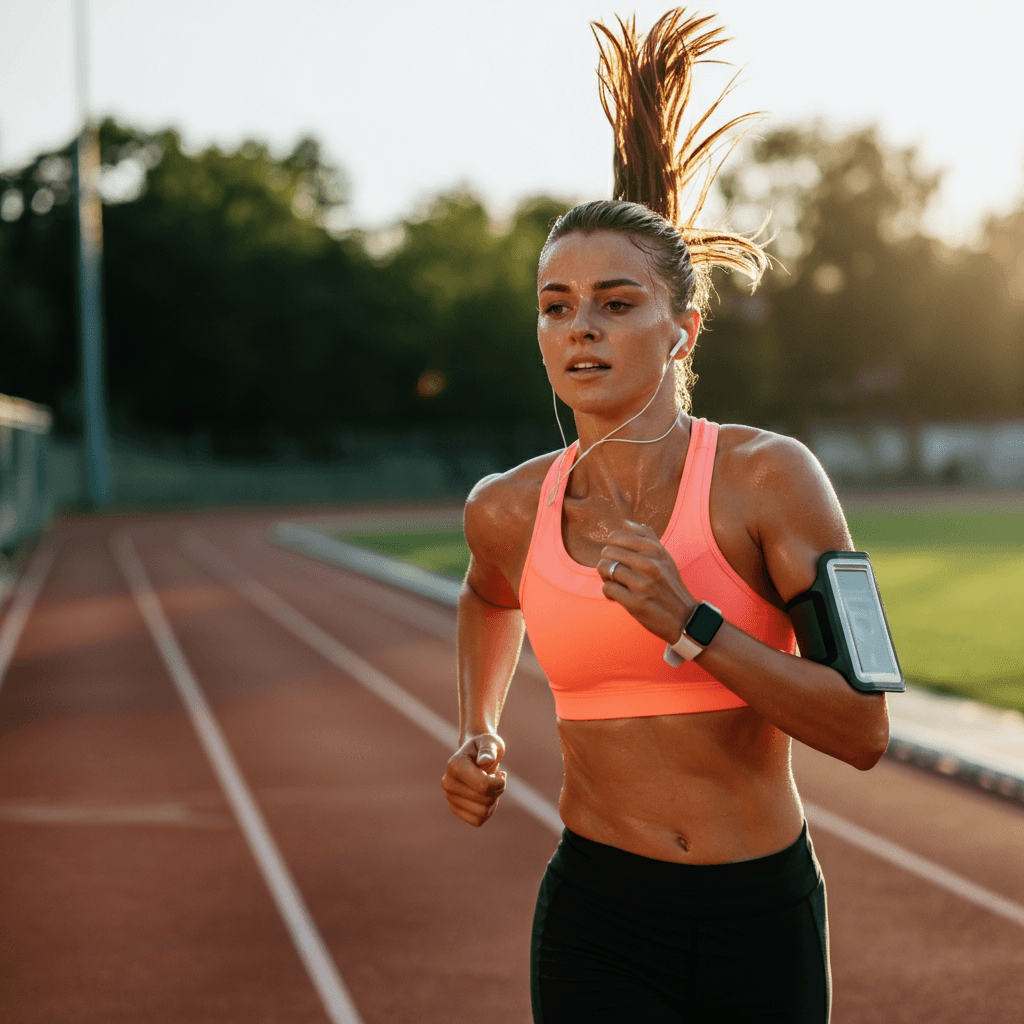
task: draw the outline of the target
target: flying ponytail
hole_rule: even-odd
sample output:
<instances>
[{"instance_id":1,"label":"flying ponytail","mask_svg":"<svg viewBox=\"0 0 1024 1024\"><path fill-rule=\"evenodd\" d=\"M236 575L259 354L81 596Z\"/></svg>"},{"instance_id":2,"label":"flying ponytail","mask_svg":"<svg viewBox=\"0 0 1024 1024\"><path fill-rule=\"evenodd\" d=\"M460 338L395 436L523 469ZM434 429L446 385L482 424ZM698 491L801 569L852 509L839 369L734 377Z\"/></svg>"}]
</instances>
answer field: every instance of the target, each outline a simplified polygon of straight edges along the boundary
<instances>
[{"instance_id":1,"label":"flying ponytail","mask_svg":"<svg viewBox=\"0 0 1024 1024\"><path fill-rule=\"evenodd\" d=\"M713 61L707 55L727 41L711 15L687 17L685 9L677 8L664 14L644 37L637 32L634 16L628 22L618 17L619 35L600 22L591 23L600 51L598 71L601 103L615 134L614 198L642 204L665 218L682 232L695 264L726 267L744 272L756 286L769 262L761 246L742 234L697 228L696 223L721 163L738 141L733 130L760 115L754 112L738 116L700 138L713 114L732 87L732 82L700 117L695 119L684 137L680 137L690 99L695 64ZM688 212L680 208L685 194L702 177L695 200Z\"/></svg>"},{"instance_id":2,"label":"flying ponytail","mask_svg":"<svg viewBox=\"0 0 1024 1024\"><path fill-rule=\"evenodd\" d=\"M770 261L758 242L742 234L697 227L696 221L704 206L719 167L737 141L733 130L759 115L752 113L739 116L700 137L719 105L732 88L730 83L714 103L681 135L690 98L695 64L713 61L707 55L726 41L710 16L688 16L681 7L664 14L644 37L636 29L635 18L618 20L618 33L599 22L591 23L600 51L598 70L601 104L615 134L614 199L639 205L660 216L678 232L689 253L694 273L686 303L706 313L710 292L710 269L716 265L744 273L756 288ZM548 243L571 230L588 230L569 212L554 227ZM696 194L687 211L682 208L688 194ZM618 229L610 223L588 228ZM635 235L635 225L618 228ZM667 239L649 239L663 244Z\"/></svg>"}]
</instances>

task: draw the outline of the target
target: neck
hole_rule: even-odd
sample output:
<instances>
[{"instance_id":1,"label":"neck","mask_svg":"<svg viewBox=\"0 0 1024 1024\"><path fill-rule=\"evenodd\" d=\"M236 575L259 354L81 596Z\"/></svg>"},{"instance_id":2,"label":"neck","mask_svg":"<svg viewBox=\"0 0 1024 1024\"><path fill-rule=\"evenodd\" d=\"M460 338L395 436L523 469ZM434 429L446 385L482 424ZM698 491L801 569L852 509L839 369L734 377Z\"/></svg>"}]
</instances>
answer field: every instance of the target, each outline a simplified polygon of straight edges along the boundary
<instances>
[{"instance_id":1,"label":"neck","mask_svg":"<svg viewBox=\"0 0 1024 1024\"><path fill-rule=\"evenodd\" d=\"M641 416L620 430L623 420L610 421L580 414L575 417L581 445L570 477L569 492L575 497L583 497L594 487L609 493L616 492L637 497L647 490L676 475L687 450L690 420L676 405L673 394L671 404L656 402ZM618 438L632 443L618 443Z\"/></svg>"},{"instance_id":2,"label":"neck","mask_svg":"<svg viewBox=\"0 0 1024 1024\"><path fill-rule=\"evenodd\" d=\"M638 449L649 445L663 447L658 443L666 440L680 425L680 414L672 387L665 389L664 373L657 388L637 412L603 416L576 411L574 416L580 441L580 449L572 465L564 471L560 467L565 455L561 458L558 478L548 497L548 505L552 503L562 480L571 475L591 455L599 456L601 462L594 473L576 477L579 482L571 490L572 496L584 496L590 489L586 477L605 478L605 483L619 490L631 491L635 498L645 487L654 486L669 465L673 474L678 461L669 445L667 452L646 456L630 457L617 454L607 457L606 447ZM643 431L664 410L668 427L653 436L635 437L630 435ZM633 486L627 485L621 474L627 470ZM650 476L656 466L658 475Z\"/></svg>"}]
</instances>

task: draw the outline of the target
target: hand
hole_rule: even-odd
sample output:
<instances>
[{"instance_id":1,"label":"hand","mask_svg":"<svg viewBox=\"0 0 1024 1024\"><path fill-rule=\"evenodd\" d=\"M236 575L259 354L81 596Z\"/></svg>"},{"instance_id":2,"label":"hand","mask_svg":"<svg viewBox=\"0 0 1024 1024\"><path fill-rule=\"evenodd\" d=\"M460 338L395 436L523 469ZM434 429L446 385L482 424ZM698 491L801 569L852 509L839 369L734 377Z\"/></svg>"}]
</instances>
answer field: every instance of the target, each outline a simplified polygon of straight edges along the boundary
<instances>
[{"instance_id":1,"label":"hand","mask_svg":"<svg viewBox=\"0 0 1024 1024\"><path fill-rule=\"evenodd\" d=\"M449 809L459 818L476 827L481 826L494 812L498 799L505 789L506 773L497 768L506 750L502 739L496 733L483 733L469 737L449 760L441 785L445 791Z\"/></svg>"},{"instance_id":2,"label":"hand","mask_svg":"<svg viewBox=\"0 0 1024 1024\"><path fill-rule=\"evenodd\" d=\"M619 603L644 627L671 645L679 640L683 625L698 603L681 579L676 563L651 528L626 520L623 529L611 532L596 567L605 582L602 591L606 597Z\"/></svg>"}]
</instances>

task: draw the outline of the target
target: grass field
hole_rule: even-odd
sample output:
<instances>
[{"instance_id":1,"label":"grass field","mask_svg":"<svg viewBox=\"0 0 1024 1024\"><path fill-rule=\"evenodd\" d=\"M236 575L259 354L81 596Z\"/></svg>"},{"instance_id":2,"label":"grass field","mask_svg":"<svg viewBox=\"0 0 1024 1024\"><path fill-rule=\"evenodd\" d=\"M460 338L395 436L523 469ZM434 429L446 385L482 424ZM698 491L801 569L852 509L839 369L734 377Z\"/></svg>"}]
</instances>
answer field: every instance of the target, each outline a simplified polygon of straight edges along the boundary
<instances>
[{"instance_id":1,"label":"grass field","mask_svg":"<svg viewBox=\"0 0 1024 1024\"><path fill-rule=\"evenodd\" d=\"M935 508L921 511L853 511L848 518L856 546L872 554L897 648L907 678L918 684L967 696L990 704L1024 710L1024 517L1015 512ZM407 533L342 535L345 540L391 554L436 572L460 578L468 564L469 552L460 530Z\"/></svg>"}]
</instances>

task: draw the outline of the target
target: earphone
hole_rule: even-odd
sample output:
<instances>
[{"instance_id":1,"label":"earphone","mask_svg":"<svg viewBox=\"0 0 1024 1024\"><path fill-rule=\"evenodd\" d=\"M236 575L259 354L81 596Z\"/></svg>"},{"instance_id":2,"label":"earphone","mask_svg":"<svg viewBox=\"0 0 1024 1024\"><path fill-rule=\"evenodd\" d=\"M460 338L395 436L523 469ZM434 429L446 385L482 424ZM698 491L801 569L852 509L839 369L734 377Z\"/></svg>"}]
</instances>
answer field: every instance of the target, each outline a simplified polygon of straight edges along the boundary
<instances>
[{"instance_id":1,"label":"earphone","mask_svg":"<svg viewBox=\"0 0 1024 1024\"><path fill-rule=\"evenodd\" d=\"M680 336L679 340L669 353L669 357L670 359L674 357L680 348L688 342L689 338L687 331L682 327L680 330Z\"/></svg>"},{"instance_id":2,"label":"earphone","mask_svg":"<svg viewBox=\"0 0 1024 1024\"><path fill-rule=\"evenodd\" d=\"M689 334L681 327L679 339L670 351L658 386L646 404L639 412L606 435L592 446L580 458L576 460L563 477L561 467L568 450L568 444L558 414L557 397L552 386L552 393L555 416L563 443L563 451L559 465L559 473L554 486L547 499L546 505L552 505L558 490L562 483L581 462L596 448L607 441L618 441L622 443L644 444L655 443L665 438L674 429L678 422L678 413L667 430L657 438L646 440L615 438L611 436L645 413L659 393L672 360L681 347L689 341Z\"/></svg>"}]
</instances>

